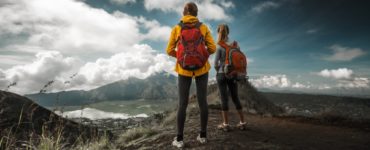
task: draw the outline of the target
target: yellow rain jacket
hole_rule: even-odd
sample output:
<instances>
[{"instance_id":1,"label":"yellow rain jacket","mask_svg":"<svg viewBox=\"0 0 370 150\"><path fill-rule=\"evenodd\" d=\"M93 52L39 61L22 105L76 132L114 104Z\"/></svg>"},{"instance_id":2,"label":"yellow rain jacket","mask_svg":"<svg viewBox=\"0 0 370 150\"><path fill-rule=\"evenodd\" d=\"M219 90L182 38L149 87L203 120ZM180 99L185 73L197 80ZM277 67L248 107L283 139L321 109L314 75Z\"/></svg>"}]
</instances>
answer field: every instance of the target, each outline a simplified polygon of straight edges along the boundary
<instances>
[{"instance_id":1,"label":"yellow rain jacket","mask_svg":"<svg viewBox=\"0 0 370 150\"><path fill-rule=\"evenodd\" d=\"M168 44L166 51L168 55L172 56L176 58L176 49L177 43L179 40L180 35L181 31L181 26L177 25L173 27ZM190 77L203 75L209 71L211 67L209 62L207 60L207 63L201 68L197 70L193 71L186 70L181 67L179 63L176 63L175 70L177 73L181 75ZM210 31L206 25L202 24L200 28L201 33L205 39L205 43L209 54L213 54L216 50L216 46L212 37ZM184 23L194 23L198 22L198 18L190 15L187 15L182 17L181 21Z\"/></svg>"}]
</instances>

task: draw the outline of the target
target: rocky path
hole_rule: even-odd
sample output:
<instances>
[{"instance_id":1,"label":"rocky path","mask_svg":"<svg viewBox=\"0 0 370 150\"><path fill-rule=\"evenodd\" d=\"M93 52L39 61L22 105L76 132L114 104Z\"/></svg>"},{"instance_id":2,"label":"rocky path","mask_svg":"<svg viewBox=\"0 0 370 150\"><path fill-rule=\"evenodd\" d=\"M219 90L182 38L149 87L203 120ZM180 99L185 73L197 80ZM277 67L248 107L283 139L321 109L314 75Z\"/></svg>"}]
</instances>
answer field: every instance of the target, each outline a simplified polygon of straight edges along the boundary
<instances>
[{"instance_id":1,"label":"rocky path","mask_svg":"<svg viewBox=\"0 0 370 150\"><path fill-rule=\"evenodd\" d=\"M184 149L249 149L253 150L272 149L326 149L333 149L337 150L346 149L357 149L361 150L370 149L370 132L358 129L340 127L336 127L325 125L320 125L298 122L280 118L268 117L263 117L255 115L247 115L247 120L249 123L248 130L242 131L235 129L229 132L225 132L217 130L216 127L221 121L219 110L211 109L209 110L208 143L203 145L197 142L196 138L199 128L199 115L196 107L189 111L190 113L186 123L184 137L186 145ZM130 149L134 148L145 149L176 149L170 145L175 135L175 127L173 125L162 128L157 135L144 139L136 141L124 149ZM235 112L231 112L230 115L231 124L234 125L238 122Z\"/></svg>"}]
</instances>

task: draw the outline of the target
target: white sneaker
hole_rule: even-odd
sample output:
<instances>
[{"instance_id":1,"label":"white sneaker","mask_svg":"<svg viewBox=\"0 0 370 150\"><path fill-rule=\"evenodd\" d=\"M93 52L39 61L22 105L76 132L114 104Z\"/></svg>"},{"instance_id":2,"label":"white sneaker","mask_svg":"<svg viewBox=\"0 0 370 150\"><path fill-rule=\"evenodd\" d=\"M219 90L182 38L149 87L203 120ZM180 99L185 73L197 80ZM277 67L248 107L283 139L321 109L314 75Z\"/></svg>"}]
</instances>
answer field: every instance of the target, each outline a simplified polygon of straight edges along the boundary
<instances>
[{"instance_id":1,"label":"white sneaker","mask_svg":"<svg viewBox=\"0 0 370 150\"><path fill-rule=\"evenodd\" d=\"M182 141L177 141L177 137L175 137L173 143L172 141L172 145L178 148L180 148L184 147L184 142Z\"/></svg>"},{"instance_id":2,"label":"white sneaker","mask_svg":"<svg viewBox=\"0 0 370 150\"><path fill-rule=\"evenodd\" d=\"M197 141L198 141L202 144L207 143L207 139L205 138L200 137L200 135L197 136Z\"/></svg>"},{"instance_id":3,"label":"white sneaker","mask_svg":"<svg viewBox=\"0 0 370 150\"><path fill-rule=\"evenodd\" d=\"M235 126L239 129L242 130L246 130L247 128L246 129L247 123L245 122L240 122Z\"/></svg>"}]
</instances>

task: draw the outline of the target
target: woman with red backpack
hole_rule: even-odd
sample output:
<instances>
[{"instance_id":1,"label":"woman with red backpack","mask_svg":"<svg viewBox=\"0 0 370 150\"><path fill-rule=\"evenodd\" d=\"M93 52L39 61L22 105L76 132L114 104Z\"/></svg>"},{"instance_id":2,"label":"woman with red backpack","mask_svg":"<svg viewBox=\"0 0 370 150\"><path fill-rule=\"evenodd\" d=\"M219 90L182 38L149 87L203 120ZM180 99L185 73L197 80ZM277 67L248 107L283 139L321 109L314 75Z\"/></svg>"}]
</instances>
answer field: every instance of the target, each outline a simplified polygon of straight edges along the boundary
<instances>
[{"instance_id":1,"label":"woman with red backpack","mask_svg":"<svg viewBox=\"0 0 370 150\"><path fill-rule=\"evenodd\" d=\"M183 12L183 16L179 24L173 27L167 48L166 50L168 55L175 57L177 60L175 70L178 74L178 82L179 104L177 114L177 135L172 143L173 146L180 148L184 146L183 137L184 126L186 114L186 110L189 98L189 92L192 80L195 77L197 97L200 110L201 128L197 140L201 143L206 143L207 141L206 137L207 133L208 111L207 97L208 73L211 67L208 61L209 55L215 52L216 46L211 35L209 28L198 20L197 15L198 10L196 4L192 2L190 2L185 5Z\"/></svg>"},{"instance_id":2,"label":"woman with red backpack","mask_svg":"<svg viewBox=\"0 0 370 150\"><path fill-rule=\"evenodd\" d=\"M228 117L228 92L229 90L233 103L234 103L238 113L240 121L236 126L237 128L245 130L246 122L244 121L244 117L241 104L238 95L238 89L237 80L241 79L245 81L246 73L246 58L242 52L240 51L239 47L236 42L229 39L229 27L225 24L219 25L217 30L218 34L218 45L216 53L215 61L214 65L217 73L216 77L221 99L221 103L222 109L221 113L223 121L217 128L221 130L228 131L230 130L230 127ZM231 53L231 50L233 50L238 53ZM230 67L231 63L235 64L234 66ZM236 60L229 60L234 59Z\"/></svg>"}]
</instances>

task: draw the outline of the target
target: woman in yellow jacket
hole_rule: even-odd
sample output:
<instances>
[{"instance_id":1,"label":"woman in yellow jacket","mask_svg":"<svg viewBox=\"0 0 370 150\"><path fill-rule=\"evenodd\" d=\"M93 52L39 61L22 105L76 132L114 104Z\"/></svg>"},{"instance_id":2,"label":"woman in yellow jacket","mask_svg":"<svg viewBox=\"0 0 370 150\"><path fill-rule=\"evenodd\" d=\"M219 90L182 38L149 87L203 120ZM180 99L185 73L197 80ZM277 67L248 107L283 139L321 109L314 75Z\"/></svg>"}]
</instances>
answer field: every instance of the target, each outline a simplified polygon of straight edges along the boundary
<instances>
[{"instance_id":1,"label":"woman in yellow jacket","mask_svg":"<svg viewBox=\"0 0 370 150\"><path fill-rule=\"evenodd\" d=\"M177 62L174 70L178 73L178 79L179 107L177 113L177 135L171 144L179 148L184 146L183 137L184 126L186 114L186 109L188 104L190 85L191 87L192 78L194 77L196 81L196 85L197 97L200 110L201 124L201 129L197 139L200 143L206 143L206 134L208 118L207 94L208 74L211 67L208 60L204 66L196 70L187 70L181 67L181 65ZM181 22L185 24L195 24L199 23L197 16L198 9L195 3L191 2L185 5ZM176 58L176 52L177 46L180 38L181 30L181 25L177 25L173 27L167 48L167 54ZM207 26L203 24L199 25L199 29L204 39L206 48L209 54L215 53L216 46L209 30Z\"/></svg>"}]
</instances>

